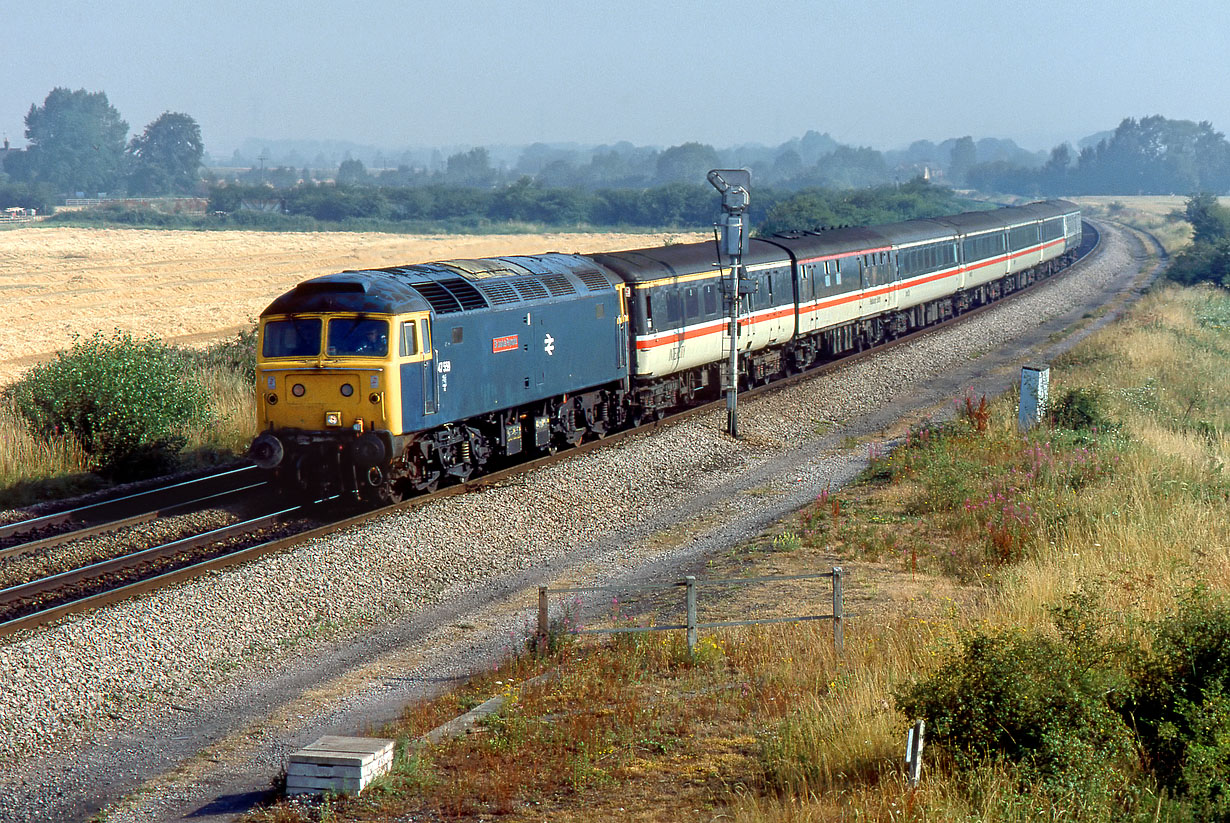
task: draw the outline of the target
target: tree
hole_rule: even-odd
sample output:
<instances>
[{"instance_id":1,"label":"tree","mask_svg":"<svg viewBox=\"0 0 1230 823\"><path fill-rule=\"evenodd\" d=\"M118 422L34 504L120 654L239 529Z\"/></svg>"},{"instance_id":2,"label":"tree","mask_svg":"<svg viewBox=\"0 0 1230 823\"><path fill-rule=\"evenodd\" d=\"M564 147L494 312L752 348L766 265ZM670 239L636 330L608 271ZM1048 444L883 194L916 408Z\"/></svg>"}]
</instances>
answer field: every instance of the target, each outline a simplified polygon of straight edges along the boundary
<instances>
[{"instance_id":1,"label":"tree","mask_svg":"<svg viewBox=\"0 0 1230 823\"><path fill-rule=\"evenodd\" d=\"M953 184L964 184L969 171L977 162L976 146L971 136L965 136L955 141L951 150L949 168L949 174Z\"/></svg>"},{"instance_id":2,"label":"tree","mask_svg":"<svg viewBox=\"0 0 1230 823\"><path fill-rule=\"evenodd\" d=\"M467 152L454 154L448 157L446 166L445 179L450 184L475 187L488 187L494 183L496 174L490 165L490 157L486 148L476 147Z\"/></svg>"},{"instance_id":3,"label":"tree","mask_svg":"<svg viewBox=\"0 0 1230 823\"><path fill-rule=\"evenodd\" d=\"M664 150L657 158L657 180L662 183L680 182L693 183L704 183L709 170L719 167L721 163L716 150L711 146L695 142L689 142Z\"/></svg>"},{"instance_id":4,"label":"tree","mask_svg":"<svg viewBox=\"0 0 1230 823\"><path fill-rule=\"evenodd\" d=\"M1191 196L1185 206L1185 216L1194 229L1193 242L1213 243L1230 239L1230 209L1220 205L1216 196L1208 193L1199 193Z\"/></svg>"},{"instance_id":5,"label":"tree","mask_svg":"<svg viewBox=\"0 0 1230 823\"><path fill-rule=\"evenodd\" d=\"M121 180L128 125L110 104L104 92L73 91L58 87L51 91L41 107L32 105L25 119L25 136L30 141L28 170L32 181L47 181L62 191L100 192L110 189Z\"/></svg>"},{"instance_id":6,"label":"tree","mask_svg":"<svg viewBox=\"0 0 1230 823\"><path fill-rule=\"evenodd\" d=\"M340 185L364 185L370 183L370 177L362 161L357 159L346 159L340 165L337 173L336 182Z\"/></svg>"},{"instance_id":7,"label":"tree","mask_svg":"<svg viewBox=\"0 0 1230 823\"><path fill-rule=\"evenodd\" d=\"M127 150L131 165L129 181L130 191L139 194L184 194L193 192L199 186L199 171L204 151L200 128L194 119L185 113L165 112L147 126L143 134L132 139Z\"/></svg>"}]
</instances>

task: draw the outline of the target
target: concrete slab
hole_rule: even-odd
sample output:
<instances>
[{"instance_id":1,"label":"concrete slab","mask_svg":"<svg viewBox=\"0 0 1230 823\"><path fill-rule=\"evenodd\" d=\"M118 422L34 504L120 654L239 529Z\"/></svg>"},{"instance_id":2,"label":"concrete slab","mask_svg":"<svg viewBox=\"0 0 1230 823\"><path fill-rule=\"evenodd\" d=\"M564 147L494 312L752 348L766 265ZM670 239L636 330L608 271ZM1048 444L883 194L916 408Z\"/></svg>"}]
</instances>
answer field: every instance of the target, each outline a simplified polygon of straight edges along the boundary
<instances>
[{"instance_id":1,"label":"concrete slab","mask_svg":"<svg viewBox=\"0 0 1230 823\"><path fill-rule=\"evenodd\" d=\"M387 739L348 737L325 735L288 757L286 791L288 795L331 792L341 794L358 793L375 778L388 772L392 765L395 741Z\"/></svg>"}]
</instances>

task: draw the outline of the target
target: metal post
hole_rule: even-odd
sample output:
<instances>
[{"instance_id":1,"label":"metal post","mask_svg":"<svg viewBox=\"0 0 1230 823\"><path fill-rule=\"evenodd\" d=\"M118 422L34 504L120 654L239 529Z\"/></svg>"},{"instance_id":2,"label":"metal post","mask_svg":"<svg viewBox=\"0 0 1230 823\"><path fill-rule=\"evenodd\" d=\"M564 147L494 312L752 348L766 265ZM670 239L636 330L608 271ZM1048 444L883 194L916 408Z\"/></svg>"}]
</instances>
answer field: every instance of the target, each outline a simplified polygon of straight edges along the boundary
<instances>
[{"instance_id":1,"label":"metal post","mask_svg":"<svg viewBox=\"0 0 1230 823\"><path fill-rule=\"evenodd\" d=\"M833 627L834 645L837 652L841 654L844 648L843 609L843 567L832 567L833 579Z\"/></svg>"},{"instance_id":2,"label":"metal post","mask_svg":"<svg viewBox=\"0 0 1230 823\"><path fill-rule=\"evenodd\" d=\"M687 642L689 657L694 656L696 646L698 641L697 634L696 577L690 575L685 577L686 586Z\"/></svg>"},{"instance_id":3,"label":"metal post","mask_svg":"<svg viewBox=\"0 0 1230 823\"><path fill-rule=\"evenodd\" d=\"M737 400L739 375L738 356L738 321L739 299L738 291L739 271L741 264L741 256L736 256L731 262L730 286L728 292L730 349L728 364L728 382L726 394L727 402L727 430L732 438L738 438L737 409Z\"/></svg>"},{"instance_id":4,"label":"metal post","mask_svg":"<svg viewBox=\"0 0 1230 823\"><path fill-rule=\"evenodd\" d=\"M733 437L738 437L737 412L737 401L739 370L738 359L738 316L741 295L749 292L745 285L745 272L743 266L743 255L749 243L744 219L749 203L750 172L745 169L715 169L708 172L707 179L722 195L723 216L720 224L721 238L718 244L719 268L724 254L731 264L729 282L724 291L728 313L730 346L726 377L727 419L727 431Z\"/></svg>"},{"instance_id":5,"label":"metal post","mask_svg":"<svg viewBox=\"0 0 1230 823\"><path fill-rule=\"evenodd\" d=\"M540 640L544 640L548 637L549 629L548 604L547 598L548 586L540 586L538 590L538 636Z\"/></svg>"}]
</instances>

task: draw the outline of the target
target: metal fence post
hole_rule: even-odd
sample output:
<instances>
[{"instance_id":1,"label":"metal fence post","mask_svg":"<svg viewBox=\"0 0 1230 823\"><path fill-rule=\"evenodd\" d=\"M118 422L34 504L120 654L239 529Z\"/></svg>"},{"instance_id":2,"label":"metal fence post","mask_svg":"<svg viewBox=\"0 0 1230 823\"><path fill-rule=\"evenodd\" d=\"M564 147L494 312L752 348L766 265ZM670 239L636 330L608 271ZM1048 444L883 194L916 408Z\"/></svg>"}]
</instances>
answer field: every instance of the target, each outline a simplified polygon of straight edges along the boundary
<instances>
[{"instance_id":1,"label":"metal fence post","mask_svg":"<svg viewBox=\"0 0 1230 823\"><path fill-rule=\"evenodd\" d=\"M843 651L844 643L843 618L843 567L832 567L833 581L833 618L834 646L839 654Z\"/></svg>"},{"instance_id":2,"label":"metal fence post","mask_svg":"<svg viewBox=\"0 0 1230 823\"><path fill-rule=\"evenodd\" d=\"M686 589L687 633L687 642L689 657L694 655L697 642L697 621L696 594L696 577L690 575L685 577Z\"/></svg>"},{"instance_id":3,"label":"metal fence post","mask_svg":"<svg viewBox=\"0 0 1230 823\"><path fill-rule=\"evenodd\" d=\"M538 590L538 637L543 640L547 638L549 631L548 602L547 598L548 586L540 586Z\"/></svg>"}]
</instances>

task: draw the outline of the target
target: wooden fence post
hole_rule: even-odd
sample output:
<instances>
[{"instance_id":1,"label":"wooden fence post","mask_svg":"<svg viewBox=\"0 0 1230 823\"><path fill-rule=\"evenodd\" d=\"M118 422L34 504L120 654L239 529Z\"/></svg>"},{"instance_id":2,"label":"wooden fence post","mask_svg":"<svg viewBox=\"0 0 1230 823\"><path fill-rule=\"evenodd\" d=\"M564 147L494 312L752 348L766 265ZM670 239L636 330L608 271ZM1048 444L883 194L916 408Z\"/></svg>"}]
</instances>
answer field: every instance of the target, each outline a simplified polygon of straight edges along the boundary
<instances>
[{"instance_id":1,"label":"wooden fence post","mask_svg":"<svg viewBox=\"0 0 1230 823\"><path fill-rule=\"evenodd\" d=\"M843 652L844 644L843 610L843 567L832 567L833 581L833 632L835 649L839 654Z\"/></svg>"},{"instance_id":2,"label":"wooden fence post","mask_svg":"<svg viewBox=\"0 0 1230 823\"><path fill-rule=\"evenodd\" d=\"M541 641L545 641L548 635L549 631L548 602L547 598L548 586L540 586L538 590L538 637Z\"/></svg>"},{"instance_id":3,"label":"wooden fence post","mask_svg":"<svg viewBox=\"0 0 1230 823\"><path fill-rule=\"evenodd\" d=\"M696 580L695 576L685 576L686 588L687 633L687 642L689 657L694 656L697 640Z\"/></svg>"}]
</instances>

